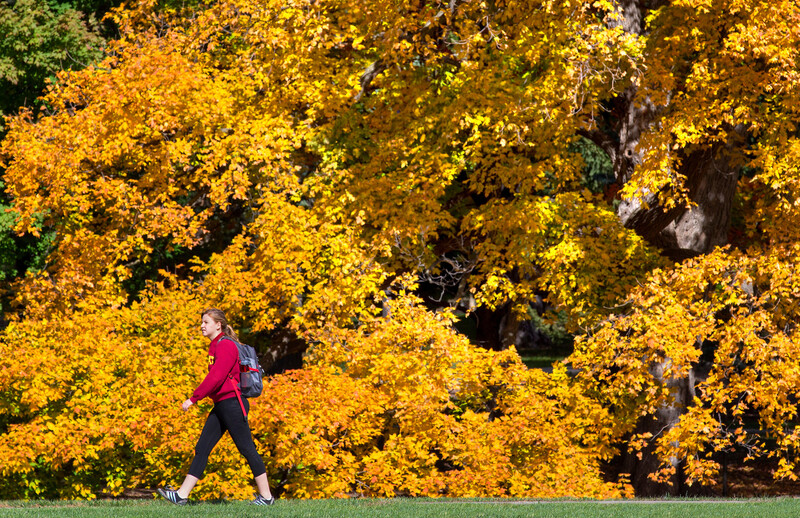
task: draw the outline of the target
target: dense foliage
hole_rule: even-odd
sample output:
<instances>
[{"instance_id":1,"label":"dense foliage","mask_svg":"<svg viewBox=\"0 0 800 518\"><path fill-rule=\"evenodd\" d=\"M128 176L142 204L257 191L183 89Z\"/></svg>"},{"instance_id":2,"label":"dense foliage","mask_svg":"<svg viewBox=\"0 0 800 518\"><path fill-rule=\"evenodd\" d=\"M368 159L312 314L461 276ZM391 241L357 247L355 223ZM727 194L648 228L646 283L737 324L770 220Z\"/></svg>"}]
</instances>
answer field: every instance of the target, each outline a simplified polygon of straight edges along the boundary
<instances>
[{"instance_id":1,"label":"dense foliage","mask_svg":"<svg viewBox=\"0 0 800 518\"><path fill-rule=\"evenodd\" d=\"M18 0L0 4L0 30L3 35L0 45L0 88L4 89L0 100L0 115L8 115L16 112L19 106L32 106L41 93L46 80L55 77L56 73L65 70L80 69L101 59L104 44L93 17L89 17L65 4L53 4L43 0Z\"/></svg>"}]
</instances>

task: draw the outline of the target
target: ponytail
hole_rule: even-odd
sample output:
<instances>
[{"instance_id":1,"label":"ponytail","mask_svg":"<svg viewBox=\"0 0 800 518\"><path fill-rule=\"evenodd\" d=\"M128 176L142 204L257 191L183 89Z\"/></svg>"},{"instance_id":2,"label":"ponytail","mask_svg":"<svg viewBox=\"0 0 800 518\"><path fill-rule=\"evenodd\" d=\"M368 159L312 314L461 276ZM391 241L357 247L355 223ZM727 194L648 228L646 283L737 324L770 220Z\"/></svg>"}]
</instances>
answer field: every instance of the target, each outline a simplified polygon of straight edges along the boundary
<instances>
[{"instance_id":1,"label":"ponytail","mask_svg":"<svg viewBox=\"0 0 800 518\"><path fill-rule=\"evenodd\" d=\"M229 325L225 325L225 330L222 332L227 336L233 340L238 343L239 342L238 337L236 333L233 328Z\"/></svg>"}]
</instances>

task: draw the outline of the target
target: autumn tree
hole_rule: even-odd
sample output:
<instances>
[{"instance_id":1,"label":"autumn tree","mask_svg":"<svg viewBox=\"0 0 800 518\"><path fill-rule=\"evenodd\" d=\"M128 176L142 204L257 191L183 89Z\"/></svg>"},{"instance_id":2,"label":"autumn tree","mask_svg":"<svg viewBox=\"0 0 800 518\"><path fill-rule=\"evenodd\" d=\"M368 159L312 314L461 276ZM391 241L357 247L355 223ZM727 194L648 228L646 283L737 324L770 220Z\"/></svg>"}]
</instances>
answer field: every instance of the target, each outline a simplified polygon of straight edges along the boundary
<instances>
[{"instance_id":1,"label":"autumn tree","mask_svg":"<svg viewBox=\"0 0 800 518\"><path fill-rule=\"evenodd\" d=\"M112 6L104 1L76 5L50 3L42 1L21 0L3 3L0 7L0 30L4 36L0 44L0 88L3 92L0 98L0 117L15 114L20 106L36 107L36 101L44 91L46 82L55 78L56 72L82 68L101 59L105 42L97 21ZM5 191L5 183L0 183L0 279L9 282L24 275L28 269L39 270L44 264L52 233L46 230L42 236L17 236L14 231L16 214ZM8 311L7 292L0 296L0 307ZM0 118L0 139L6 132L4 121Z\"/></svg>"},{"instance_id":2,"label":"autumn tree","mask_svg":"<svg viewBox=\"0 0 800 518\"><path fill-rule=\"evenodd\" d=\"M229 1L178 7L144 1L114 14L122 35L99 66L63 75L44 97L47 113L24 111L12 120L2 151L20 233L55 232L46 267L13 285L18 311L4 342L12 355L19 340L40 352L47 343L36 337L59 319L115 321L127 308L190 291L226 308L251 337L287 336L306 350L306 369L278 378L273 388L287 406L270 408L276 416L296 408L285 387L299 384L312 395L318 385L367 393L327 428L289 420L273 447L288 490L299 497L337 494L358 488L368 494L391 494L391 486L413 494L468 494L468 480L487 466L508 475L496 494L626 494L628 486L600 483L599 462L631 447L646 459L666 460L664 477L682 467L691 482L714 480L713 451L752 441L740 423L755 411L779 448L752 448L774 454L791 451L794 386L791 354L794 283L784 267L794 265L798 18L796 5L756 1L680 2L361 2L356 10L343 1L282 3ZM524 371L510 345L526 308L543 295L579 340L572 363L583 371L572 381L559 366L552 375ZM33 405L10 393L4 443L9 450L47 415L70 429L61 405ZM496 353L477 351L450 331L452 308L487 311L496 317L484 334ZM619 200L593 192L586 173L589 141L606 152L615 170ZM420 407L385 362L402 364L406 379L420 372L433 396ZM427 312L418 297L420 280L444 289L443 303ZM552 485L536 486L535 474L565 461L577 478L571 486L560 467ZM748 398L747 383L777 378L785 367L784 386ZM28 476L35 450L23 449L7 476ZM159 299L143 280L180 279ZM631 469L642 492L659 466ZM448 436L473 438L481 447L471 454L449 442ZM425 367L437 355L464 358L435 372ZM57 401L70 401L76 379L65 373ZM735 215L740 233L734 247L720 250ZM183 258L171 273L162 271L159 253ZM13 365L3 372L5 388L19 381L20 371ZM308 455L326 451L308 464L292 456L291 445ZM168 466L142 460L140 465L162 476ZM405 412L437 430L412 428ZM795 467L785 454L781 475ZM44 470L62 466L51 455ZM409 463L383 463L394 454ZM533 430L515 439L511 430ZM301 407L313 416L325 409Z\"/></svg>"},{"instance_id":3,"label":"autumn tree","mask_svg":"<svg viewBox=\"0 0 800 518\"><path fill-rule=\"evenodd\" d=\"M779 358L788 353L794 330L781 309L753 329L753 323L771 312L762 306L769 299L794 304L773 293L784 291L784 260L793 263L794 221L793 194L798 121L797 73L798 7L791 2L773 3L751 2L632 2L621 2L618 25L645 41L641 73L621 95L608 100L609 126L587 133L611 155L623 199L617 211L621 221L674 260L701 255L697 260L653 277L642 295L635 296L631 315L606 325L621 331L611 350L636 363L632 355L621 351L641 339L649 373L639 373L670 394L648 405L637 432L652 438L662 454L674 446L682 454L670 454L670 472L687 471L689 480L703 480L719 466L706 454L759 440L741 435L742 415L752 411L767 433L791 443L785 432L776 432L768 408L792 412L780 402L765 403L747 395L757 389L735 382L739 375L760 377L764 359L739 363L743 355L760 355L777 347ZM634 470L634 483L640 491L658 492L666 489L647 482L655 467L651 460ZM691 267L698 269L695 294L682 291L681 282ZM578 364L604 363L593 349L579 351ZM791 382L781 386L779 398L790 398L797 389ZM710 319L687 334L681 330L697 317ZM739 249L701 256L729 243ZM746 336L755 332L763 341L754 343ZM793 463L782 464L783 474L790 473ZM794 418L785 415L780 421L785 426ZM783 444L773 454L786 455ZM657 319L643 325L638 318ZM667 319L663 311L678 311ZM679 342L682 353L670 348Z\"/></svg>"},{"instance_id":4,"label":"autumn tree","mask_svg":"<svg viewBox=\"0 0 800 518\"><path fill-rule=\"evenodd\" d=\"M7 115L14 113L21 106L32 106L42 92L46 79L54 77L58 71L81 68L100 59L104 42L98 33L95 20L68 6L54 6L44 0L18 0L0 5L0 28L5 36L0 44L0 84L4 92L0 101L0 113Z\"/></svg>"}]
</instances>

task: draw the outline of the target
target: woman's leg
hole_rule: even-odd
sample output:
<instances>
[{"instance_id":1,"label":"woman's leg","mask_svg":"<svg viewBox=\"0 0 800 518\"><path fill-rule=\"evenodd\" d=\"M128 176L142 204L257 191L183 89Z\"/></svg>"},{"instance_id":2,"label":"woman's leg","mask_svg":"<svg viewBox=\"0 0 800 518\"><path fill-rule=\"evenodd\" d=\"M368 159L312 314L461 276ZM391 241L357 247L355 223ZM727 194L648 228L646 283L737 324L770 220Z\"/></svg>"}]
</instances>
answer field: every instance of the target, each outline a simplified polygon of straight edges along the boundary
<instances>
[{"instance_id":1,"label":"woman's leg","mask_svg":"<svg viewBox=\"0 0 800 518\"><path fill-rule=\"evenodd\" d=\"M219 403L220 408L225 408L220 414L223 421L223 425L227 429L240 453L245 457L252 471L259 492L264 498L272 499L264 463L255 446L249 424L244 418L238 399L232 398ZM249 412L249 401L243 399L247 411Z\"/></svg>"},{"instance_id":2,"label":"woman's leg","mask_svg":"<svg viewBox=\"0 0 800 518\"><path fill-rule=\"evenodd\" d=\"M266 472L254 478L260 495L267 499L271 499L272 497Z\"/></svg>"},{"instance_id":3,"label":"woman's leg","mask_svg":"<svg viewBox=\"0 0 800 518\"><path fill-rule=\"evenodd\" d=\"M188 498L188 496L198 481L199 479L193 475L187 474L181 486L178 490L178 495L184 498Z\"/></svg>"},{"instance_id":4,"label":"woman's leg","mask_svg":"<svg viewBox=\"0 0 800 518\"><path fill-rule=\"evenodd\" d=\"M225 431L225 427L219 415L216 404L207 418L202 431L198 439L195 449L195 454L188 473L177 494L186 499L197 482L202 477L211 452L219 441Z\"/></svg>"}]
</instances>

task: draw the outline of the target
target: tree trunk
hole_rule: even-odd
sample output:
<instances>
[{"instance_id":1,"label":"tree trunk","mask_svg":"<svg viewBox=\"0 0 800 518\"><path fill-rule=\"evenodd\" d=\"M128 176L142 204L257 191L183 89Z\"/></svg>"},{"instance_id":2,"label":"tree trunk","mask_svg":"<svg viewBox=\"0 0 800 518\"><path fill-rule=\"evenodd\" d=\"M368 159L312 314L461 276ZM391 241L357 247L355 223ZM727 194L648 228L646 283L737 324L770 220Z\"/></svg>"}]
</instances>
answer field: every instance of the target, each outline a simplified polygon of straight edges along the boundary
<instances>
[{"instance_id":1,"label":"tree trunk","mask_svg":"<svg viewBox=\"0 0 800 518\"><path fill-rule=\"evenodd\" d=\"M635 452L627 452L624 461L624 470L631 474L631 483L639 497L658 497L666 495L686 495L686 488L680 459L674 458L667 459L675 470L674 476L664 482L657 482L650 477L663 466L663 460L655 454L655 441L679 421L680 417L692 403L694 396L695 377L691 370L686 378L664 378L663 373L670 360L653 363L650 370L653 377L659 380L672 390L675 398L671 404L663 405L657 409L655 413L640 420L635 431L635 434L650 433L653 438L648 446L641 453L641 457Z\"/></svg>"},{"instance_id":2,"label":"tree trunk","mask_svg":"<svg viewBox=\"0 0 800 518\"><path fill-rule=\"evenodd\" d=\"M738 179L737 171L730 166L727 145L718 145L712 148L699 148L684 152L678 173L686 177L690 200L696 204L692 208L678 207L668 210L658 205L657 193L650 193L644 200L632 199L621 200L617 214L625 226L634 230L667 255L677 260L711 251L714 247L726 244L730 220L730 210ZM615 100L611 108L619 122L612 136L598 133L592 136L593 140L607 152L612 161L617 181L621 186L629 181L636 167L642 163L643 151L639 147L642 134L654 127L652 123L667 106L656 106L647 99L637 99L637 88L633 85ZM621 25L628 32L642 36L645 31L643 21L648 10L656 8L663 4L664 0L622 0L617 4L622 17L613 23Z\"/></svg>"},{"instance_id":3,"label":"tree trunk","mask_svg":"<svg viewBox=\"0 0 800 518\"><path fill-rule=\"evenodd\" d=\"M658 205L656 193L650 193L645 200L631 199L622 200L618 208L618 215L625 226L634 230L668 257L676 261L712 251L715 247L727 244L730 221L730 212L738 181L738 172L731 165L728 146L721 144L712 147L684 150L678 172L685 177L690 199L694 204L690 207L678 207L668 210ZM618 138L600 135L592 139L607 151L612 161L618 183L622 185L630 180L636 167L641 164L643 155L639 145L642 134L656 127L653 123L666 106L655 106L647 100L635 102L638 92L632 87L615 100L612 109L620 122L615 132ZM666 385L676 389L676 398L673 404L658 409L655 414L639 424L638 432L649 432L656 436L664 433L677 423L693 397L693 372L685 379L663 379L663 373L669 358L652 366L652 375ZM651 449L643 452L641 458L633 454L624 460L636 493L641 496L675 495L684 492L680 467L677 459L669 459L676 467L676 476L667 484L657 484L649 476L659 468L662 462ZM662 0L621 0L618 5L622 17L619 22L627 32L642 35L645 29L642 22L647 10L657 8Z\"/></svg>"},{"instance_id":4,"label":"tree trunk","mask_svg":"<svg viewBox=\"0 0 800 518\"><path fill-rule=\"evenodd\" d=\"M503 344L502 337L503 321L505 314L506 308L503 307L493 310L483 306L478 306L473 313L476 323L476 339L478 344L485 349L499 351L507 347Z\"/></svg>"},{"instance_id":5,"label":"tree trunk","mask_svg":"<svg viewBox=\"0 0 800 518\"><path fill-rule=\"evenodd\" d=\"M716 145L716 148L694 151L682 162L679 172L686 177L690 200L695 204L691 207L678 207L667 211L658 206L654 197L649 200L649 207L645 208L639 200L622 200L617 213L624 225L635 230L652 244L662 250L665 255L677 261L690 257L711 252L715 247L727 245L730 225L731 204L735 194L738 180L738 172L730 166L725 147Z\"/></svg>"}]
</instances>

